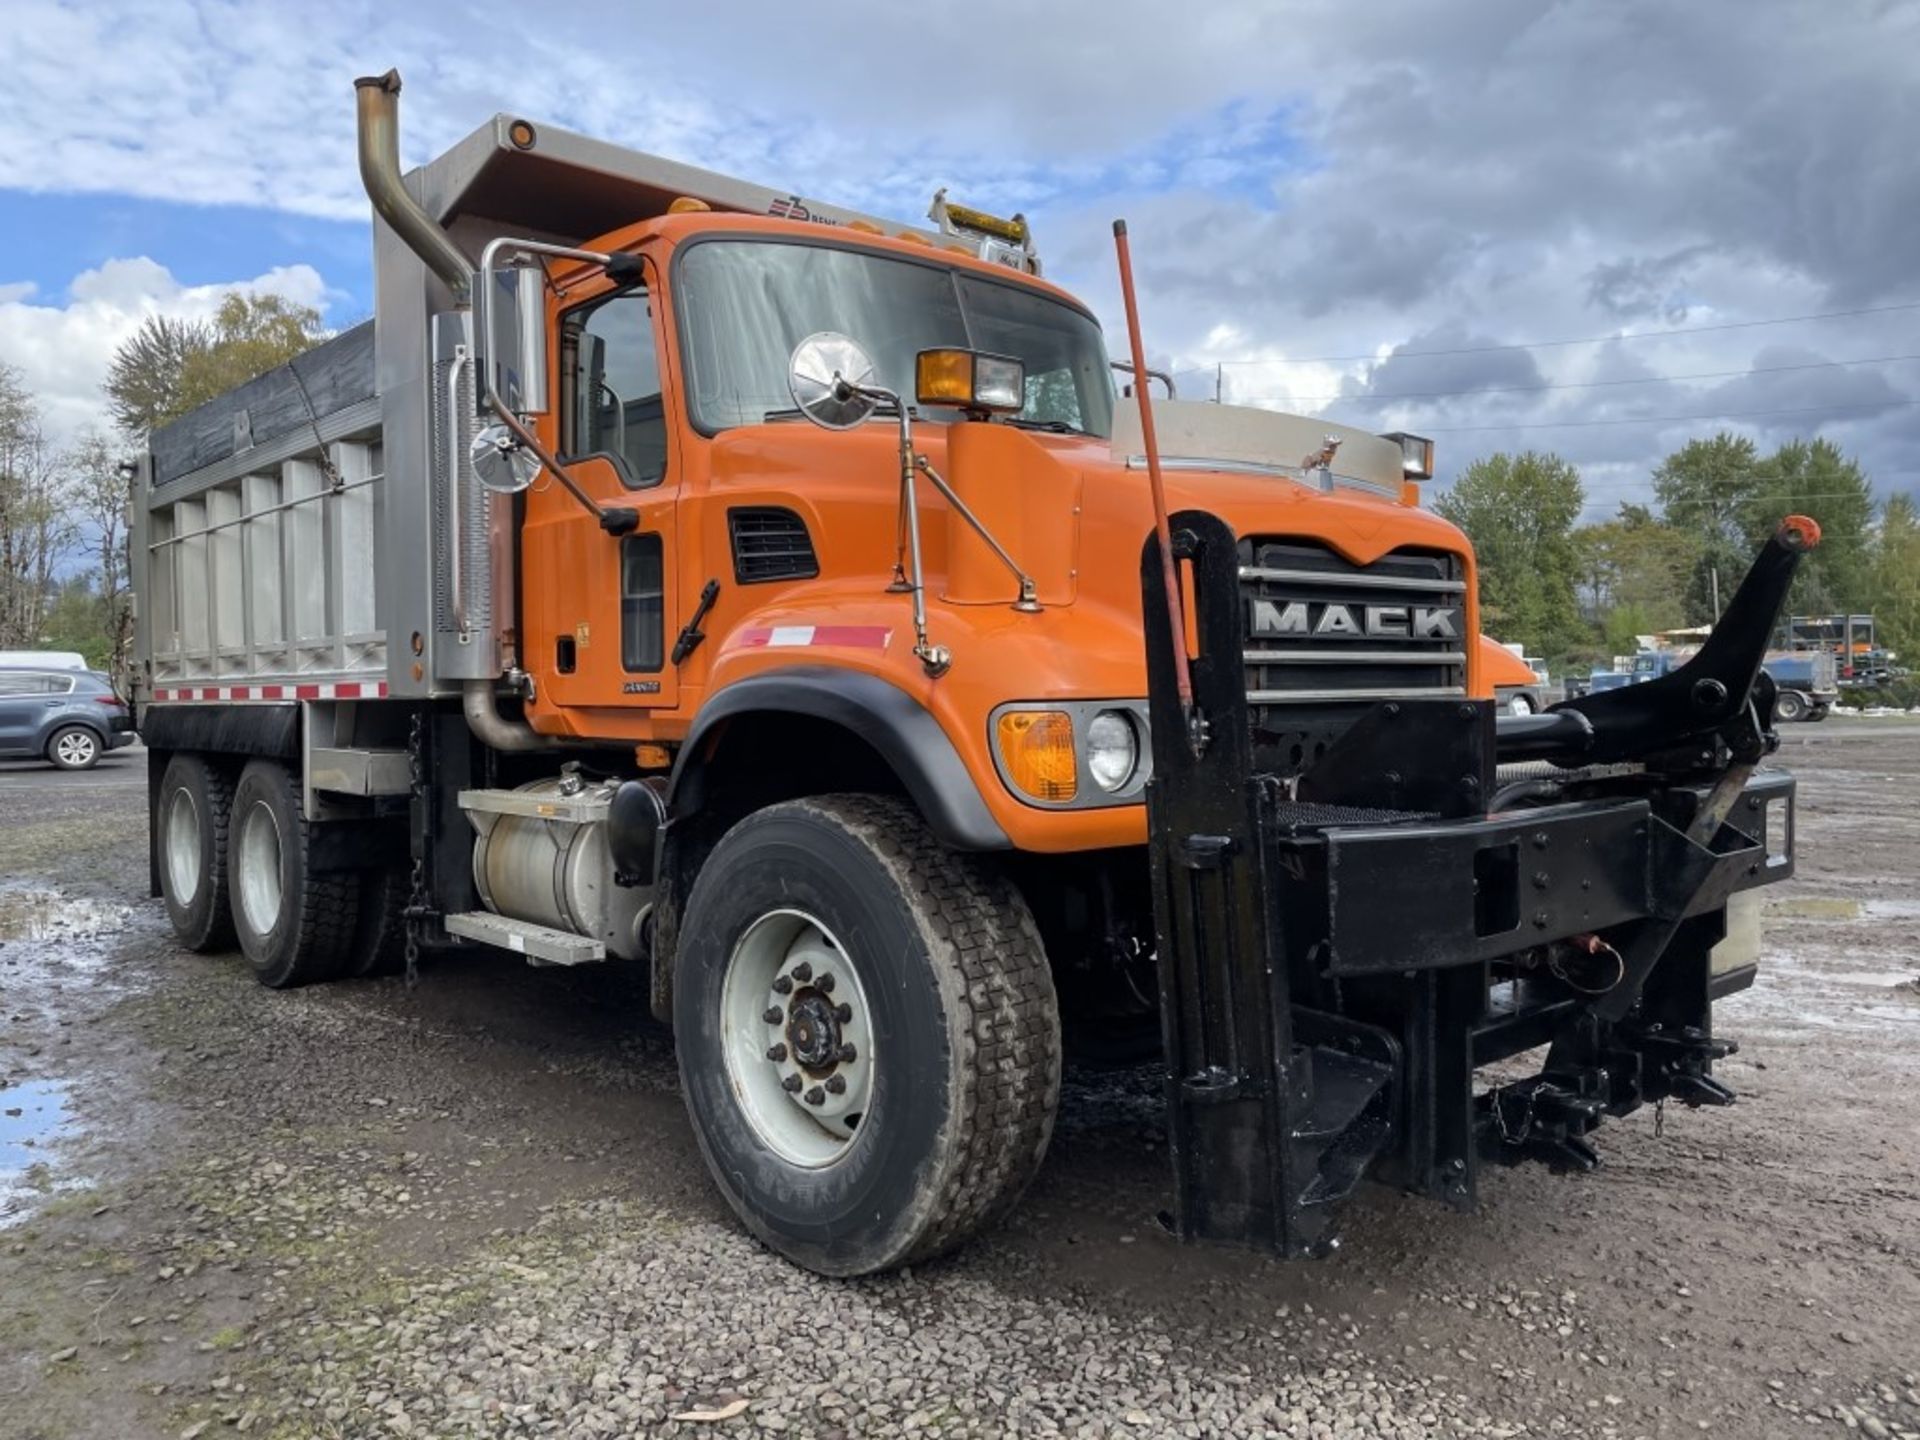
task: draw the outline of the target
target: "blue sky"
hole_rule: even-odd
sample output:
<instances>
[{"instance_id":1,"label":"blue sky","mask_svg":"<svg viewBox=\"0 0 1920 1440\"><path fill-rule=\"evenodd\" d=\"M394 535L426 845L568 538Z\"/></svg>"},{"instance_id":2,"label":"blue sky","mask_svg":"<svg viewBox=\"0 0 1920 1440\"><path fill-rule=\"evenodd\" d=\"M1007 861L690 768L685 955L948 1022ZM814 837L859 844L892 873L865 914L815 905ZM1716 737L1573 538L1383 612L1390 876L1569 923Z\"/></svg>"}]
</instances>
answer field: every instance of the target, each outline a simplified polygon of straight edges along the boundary
<instances>
[{"instance_id":1,"label":"blue sky","mask_svg":"<svg viewBox=\"0 0 1920 1440\"><path fill-rule=\"evenodd\" d=\"M1920 229L1920 103L1907 60L1920 51L1920 5L1840 12L1819 0L1776 0L1758 27L1741 0L1587 5L1517 0L1230 3L1172 12L1159 0L832 9L750 0L717 7L622 6L575 26L538 23L507 1L11 0L0 53L0 360L23 373L57 439L100 422L99 381L112 350L147 314L206 315L232 288L275 290L348 324L371 310L368 239L352 148L351 78L396 64L403 72L403 160L417 164L501 110L912 222L940 184L962 201L1031 215L1050 275L1086 296L1121 349L1109 230L1116 215L1130 219L1151 355L1202 390L1219 364L1228 398L1436 435L1444 477L1490 449L1554 448L1580 465L1596 516L1642 495L1658 459L1693 435L1737 427L1764 445L1818 432L1859 453L1886 490L1920 483L1920 364L1883 358L1920 353L1920 308L1909 238Z\"/></svg>"}]
</instances>

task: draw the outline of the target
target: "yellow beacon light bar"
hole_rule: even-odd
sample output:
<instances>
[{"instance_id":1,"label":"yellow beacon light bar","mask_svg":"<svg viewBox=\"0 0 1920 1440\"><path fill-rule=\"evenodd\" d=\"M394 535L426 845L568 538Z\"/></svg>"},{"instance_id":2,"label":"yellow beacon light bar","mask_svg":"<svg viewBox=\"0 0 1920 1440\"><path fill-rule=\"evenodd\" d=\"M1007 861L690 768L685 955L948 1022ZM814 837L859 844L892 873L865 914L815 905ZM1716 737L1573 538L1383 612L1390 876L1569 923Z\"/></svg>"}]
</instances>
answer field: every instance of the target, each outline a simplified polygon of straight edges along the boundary
<instances>
[{"instance_id":1,"label":"yellow beacon light bar","mask_svg":"<svg viewBox=\"0 0 1920 1440\"><path fill-rule=\"evenodd\" d=\"M946 203L945 208L946 216L955 227L983 233L1017 245L1026 245L1030 239L1028 228L1023 218L1007 219L969 207Z\"/></svg>"}]
</instances>

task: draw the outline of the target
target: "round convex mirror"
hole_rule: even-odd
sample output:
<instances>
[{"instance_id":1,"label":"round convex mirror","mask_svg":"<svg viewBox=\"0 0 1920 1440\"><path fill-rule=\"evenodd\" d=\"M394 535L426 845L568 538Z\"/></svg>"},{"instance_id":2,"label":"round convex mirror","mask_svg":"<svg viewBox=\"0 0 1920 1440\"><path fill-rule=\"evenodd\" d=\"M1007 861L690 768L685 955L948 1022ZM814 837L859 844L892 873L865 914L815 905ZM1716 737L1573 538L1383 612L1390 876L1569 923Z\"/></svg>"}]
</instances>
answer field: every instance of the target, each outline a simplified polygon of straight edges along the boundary
<instances>
[{"instance_id":1,"label":"round convex mirror","mask_svg":"<svg viewBox=\"0 0 1920 1440\"><path fill-rule=\"evenodd\" d=\"M526 450L506 426L494 423L475 434L471 448L471 460L476 475L483 487L495 493L514 494L525 490L532 485L541 468L539 460Z\"/></svg>"},{"instance_id":2,"label":"round convex mirror","mask_svg":"<svg viewBox=\"0 0 1920 1440\"><path fill-rule=\"evenodd\" d=\"M863 423L874 414L878 402L860 389L875 384L872 362L859 343L842 334L825 331L810 335L797 344L790 356L788 378L790 393L798 410L812 423L831 430L851 429Z\"/></svg>"}]
</instances>

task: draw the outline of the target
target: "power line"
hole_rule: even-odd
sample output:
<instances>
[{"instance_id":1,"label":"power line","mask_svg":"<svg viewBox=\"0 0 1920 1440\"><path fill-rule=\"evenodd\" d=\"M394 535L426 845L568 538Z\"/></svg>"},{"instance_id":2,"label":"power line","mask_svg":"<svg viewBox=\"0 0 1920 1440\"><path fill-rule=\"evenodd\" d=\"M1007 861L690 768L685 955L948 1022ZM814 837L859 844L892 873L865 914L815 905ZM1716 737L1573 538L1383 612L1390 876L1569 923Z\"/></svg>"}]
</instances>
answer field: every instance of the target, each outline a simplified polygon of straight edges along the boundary
<instances>
[{"instance_id":1,"label":"power line","mask_svg":"<svg viewBox=\"0 0 1920 1440\"><path fill-rule=\"evenodd\" d=\"M1354 394L1294 392L1265 396L1231 396L1234 403L1257 404L1276 404L1291 400L1348 401L1453 398L1492 394L1524 393L1731 378L1868 364L1920 360L1920 353L1888 356L1801 363L1741 370L1580 382L1559 382L1528 386L1507 386L1431 392L1367 392Z\"/></svg>"},{"instance_id":2,"label":"power line","mask_svg":"<svg viewBox=\"0 0 1920 1440\"><path fill-rule=\"evenodd\" d=\"M1443 427L1423 427L1433 434L1446 434L1556 428L1582 428L1618 425L1648 425L1805 414L1829 414L1837 410L1881 410L1920 404L1920 398L1896 401L1751 411L1724 411L1690 415L1629 417L1605 419Z\"/></svg>"},{"instance_id":3,"label":"power line","mask_svg":"<svg viewBox=\"0 0 1920 1440\"><path fill-rule=\"evenodd\" d=\"M1383 357L1376 352L1364 354L1218 360L1214 364L1235 365L1328 363L1372 361L1429 356L1448 356L1549 348L1707 333L1916 310L1920 308L1920 301L1899 304L1709 325L1565 339L1413 351L1397 351Z\"/></svg>"}]
</instances>

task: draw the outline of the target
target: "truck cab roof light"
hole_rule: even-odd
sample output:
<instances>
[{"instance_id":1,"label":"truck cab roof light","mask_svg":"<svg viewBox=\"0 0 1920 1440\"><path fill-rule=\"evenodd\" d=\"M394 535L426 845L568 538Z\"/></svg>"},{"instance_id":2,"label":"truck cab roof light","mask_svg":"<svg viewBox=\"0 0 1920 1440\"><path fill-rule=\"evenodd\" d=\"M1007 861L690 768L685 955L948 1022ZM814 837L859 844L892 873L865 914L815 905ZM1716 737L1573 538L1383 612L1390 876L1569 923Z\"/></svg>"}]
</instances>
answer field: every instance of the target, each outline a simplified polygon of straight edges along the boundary
<instances>
[{"instance_id":1,"label":"truck cab roof light","mask_svg":"<svg viewBox=\"0 0 1920 1440\"><path fill-rule=\"evenodd\" d=\"M1399 445L1401 449L1403 473L1408 479L1423 480L1432 478L1434 471L1434 443L1431 439L1404 432L1389 432L1382 437Z\"/></svg>"}]
</instances>

